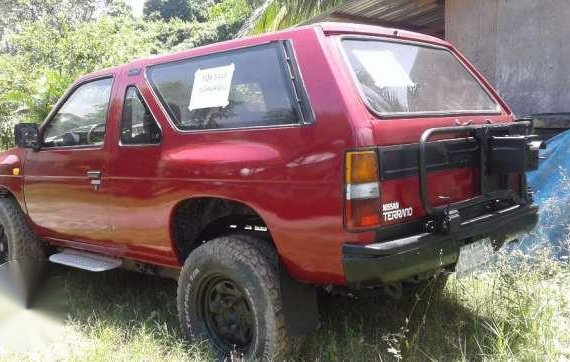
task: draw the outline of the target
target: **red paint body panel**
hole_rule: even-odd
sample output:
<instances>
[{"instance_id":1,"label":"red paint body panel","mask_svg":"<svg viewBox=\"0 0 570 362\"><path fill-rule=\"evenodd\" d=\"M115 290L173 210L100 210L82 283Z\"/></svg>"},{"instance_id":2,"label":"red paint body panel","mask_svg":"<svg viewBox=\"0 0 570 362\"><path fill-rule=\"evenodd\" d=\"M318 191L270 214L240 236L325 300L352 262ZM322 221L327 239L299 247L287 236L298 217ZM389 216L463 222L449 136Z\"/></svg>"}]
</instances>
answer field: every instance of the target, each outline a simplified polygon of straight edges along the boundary
<instances>
[{"instance_id":1,"label":"red paint body panel","mask_svg":"<svg viewBox=\"0 0 570 362\"><path fill-rule=\"evenodd\" d=\"M445 171L432 172L428 174L427 180L427 184L430 191L430 204L436 207L470 198L477 196L479 187L478 172L472 168L462 168ZM412 207L415 212L408 220L421 219L425 214L420 198L417 192L411 192L419 189L419 181L417 177L407 177L402 179L386 181L382 183L382 204L393 202L399 202L402 208ZM390 225L397 224L399 221L384 221L382 225ZM437 195L446 195L446 199L437 198Z\"/></svg>"},{"instance_id":2,"label":"red paint body panel","mask_svg":"<svg viewBox=\"0 0 570 362\"><path fill-rule=\"evenodd\" d=\"M21 206L23 211L26 212L26 207L23 192L23 169L24 161L26 158L26 150L24 149L14 148L0 153L0 190L10 193L14 196ZM14 168L19 170L18 175L14 175Z\"/></svg>"},{"instance_id":3,"label":"red paint body panel","mask_svg":"<svg viewBox=\"0 0 570 362\"><path fill-rule=\"evenodd\" d=\"M103 189L95 193L87 177L87 170L100 170L105 173L106 165L106 154L103 149L88 149L78 150L70 149L68 150L43 150L39 152L29 151L26 161L24 177L24 192L28 215L35 225L37 233L45 237L74 240L86 242L110 242L111 234L107 192Z\"/></svg>"},{"instance_id":4,"label":"red paint body panel","mask_svg":"<svg viewBox=\"0 0 570 362\"><path fill-rule=\"evenodd\" d=\"M262 217L290 274L296 279L313 283L344 284L341 248L345 242L369 243L374 241L374 231L351 233L344 229L344 155L347 150L362 147L415 143L426 128L470 121L474 123L512 121L511 112L480 75L445 41L419 34L376 27L358 25L322 24L220 43L154 58L138 60L126 65L92 74L78 81L111 75L115 77L104 145L99 149L73 150L9 150L0 155L0 183L16 196L30 217L34 230L49 242L172 267L180 267L171 229L173 209L183 200L195 197L211 196L238 201L251 207ZM145 76L147 66L264 43L275 40L291 40L312 108L316 116L315 124L253 129L182 132L175 129L153 93ZM336 48L335 35L356 34L393 37L447 46L465 63L477 78L502 105L503 114L495 116L459 116L406 119L377 119L366 108L356 89L356 85ZM162 144L149 146L119 146L119 126L126 87L136 84L162 130ZM428 180L430 190L448 192L453 201L473 197L478 187L474 169L458 169L430 174ZM383 200L398 199L417 210L413 218L423 216L416 177L382 183ZM85 172L96 169L102 171L101 188L93 191ZM11 177L9 168L19 163L25 158L23 177ZM128 69L142 69L139 75L127 76Z\"/></svg>"}]
</instances>

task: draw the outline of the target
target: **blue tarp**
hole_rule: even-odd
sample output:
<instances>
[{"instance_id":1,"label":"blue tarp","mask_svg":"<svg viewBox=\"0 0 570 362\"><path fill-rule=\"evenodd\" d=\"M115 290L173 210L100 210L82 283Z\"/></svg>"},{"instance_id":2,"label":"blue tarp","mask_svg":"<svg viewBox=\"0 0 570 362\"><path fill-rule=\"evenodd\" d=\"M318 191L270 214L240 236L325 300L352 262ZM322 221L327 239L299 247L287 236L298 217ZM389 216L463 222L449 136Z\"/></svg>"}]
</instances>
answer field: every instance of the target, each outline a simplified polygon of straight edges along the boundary
<instances>
[{"instance_id":1,"label":"blue tarp","mask_svg":"<svg viewBox=\"0 0 570 362\"><path fill-rule=\"evenodd\" d=\"M530 251L545 247L551 248L555 255L560 258L567 258L569 252L570 224L570 132L569 130L554 137L547 141L547 148L540 153L541 160L538 170L528 173L528 183L534 191L534 198L540 209L539 213L540 221L532 234L522 240L520 245L523 250Z\"/></svg>"}]
</instances>

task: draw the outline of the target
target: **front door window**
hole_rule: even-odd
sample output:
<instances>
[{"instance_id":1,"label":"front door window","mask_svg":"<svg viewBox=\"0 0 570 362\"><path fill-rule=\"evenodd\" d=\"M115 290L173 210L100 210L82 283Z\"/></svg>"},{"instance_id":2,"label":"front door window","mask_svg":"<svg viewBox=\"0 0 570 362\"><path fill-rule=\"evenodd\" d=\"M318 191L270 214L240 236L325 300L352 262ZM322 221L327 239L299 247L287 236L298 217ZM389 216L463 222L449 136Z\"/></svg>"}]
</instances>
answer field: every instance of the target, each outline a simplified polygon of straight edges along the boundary
<instances>
[{"instance_id":1,"label":"front door window","mask_svg":"<svg viewBox=\"0 0 570 362\"><path fill-rule=\"evenodd\" d=\"M43 132L42 147L98 146L103 143L106 127L106 121L112 86L112 78L107 78L90 82L82 85L74 91L61 107L45 128Z\"/></svg>"}]
</instances>

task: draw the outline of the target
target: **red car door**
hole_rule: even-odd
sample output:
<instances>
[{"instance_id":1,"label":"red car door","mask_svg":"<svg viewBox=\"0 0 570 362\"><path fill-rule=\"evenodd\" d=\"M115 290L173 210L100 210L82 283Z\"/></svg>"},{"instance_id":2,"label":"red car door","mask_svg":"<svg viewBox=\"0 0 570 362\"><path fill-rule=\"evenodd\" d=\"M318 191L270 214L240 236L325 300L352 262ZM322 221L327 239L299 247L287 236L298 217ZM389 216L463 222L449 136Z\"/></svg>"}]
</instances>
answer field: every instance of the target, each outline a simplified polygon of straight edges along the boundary
<instances>
[{"instance_id":1,"label":"red car door","mask_svg":"<svg viewBox=\"0 0 570 362\"><path fill-rule=\"evenodd\" d=\"M143 259L152 254L155 262L165 264L173 264L175 259L170 242L169 218L172 206L170 198L165 197L171 189L170 183L161 173L161 158L163 154L162 130L150 105L156 107L152 98L145 91L144 78L142 74L121 74L120 85L116 88L118 102L116 110L113 114L108 131L110 156L108 162L109 201L114 243L124 248L134 259Z\"/></svg>"},{"instance_id":2,"label":"red car door","mask_svg":"<svg viewBox=\"0 0 570 362\"><path fill-rule=\"evenodd\" d=\"M29 216L36 231L42 237L61 241L106 242L111 240L111 226L108 208L107 185L105 181L105 174L107 170L108 143L105 137L113 85L113 75L108 75L103 77L82 81L72 88L41 128L41 142L39 150L29 150L24 171L24 188L26 205Z\"/></svg>"}]
</instances>

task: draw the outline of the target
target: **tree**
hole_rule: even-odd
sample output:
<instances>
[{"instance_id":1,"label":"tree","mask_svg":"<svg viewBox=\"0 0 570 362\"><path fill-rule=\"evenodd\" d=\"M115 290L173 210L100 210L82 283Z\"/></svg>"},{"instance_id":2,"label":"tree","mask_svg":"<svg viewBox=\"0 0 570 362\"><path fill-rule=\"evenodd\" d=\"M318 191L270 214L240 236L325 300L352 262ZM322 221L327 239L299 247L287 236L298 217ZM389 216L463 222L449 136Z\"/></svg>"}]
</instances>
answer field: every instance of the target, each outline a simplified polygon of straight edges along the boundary
<instances>
[{"instance_id":1,"label":"tree","mask_svg":"<svg viewBox=\"0 0 570 362\"><path fill-rule=\"evenodd\" d=\"M62 18L71 23L78 23L92 20L98 10L106 7L111 0L2 0L0 6L0 39L5 34L11 31L16 31L27 23L43 20L47 20L52 21L54 25L58 25Z\"/></svg>"},{"instance_id":2,"label":"tree","mask_svg":"<svg viewBox=\"0 0 570 362\"><path fill-rule=\"evenodd\" d=\"M82 74L127 62L135 58L176 50L189 48L232 38L248 16L251 9L246 0L225 0L207 8L205 22L190 22L175 18L166 21L154 18L136 19L122 2L111 2L95 16L80 21L64 13L58 13L56 18L40 16L35 22L25 21L18 24L11 24L11 32L4 37L5 47L0 49L0 148L11 146L13 124L17 122L42 122L72 81ZM7 0L12 1L32 1L28 0Z\"/></svg>"},{"instance_id":3,"label":"tree","mask_svg":"<svg viewBox=\"0 0 570 362\"><path fill-rule=\"evenodd\" d=\"M225 0L216 4L215 4L208 8L208 20L211 21L227 20L232 21L244 22L250 14L252 9L251 5L245 0Z\"/></svg>"},{"instance_id":4,"label":"tree","mask_svg":"<svg viewBox=\"0 0 570 362\"><path fill-rule=\"evenodd\" d=\"M190 8L187 0L146 0L144 7L144 15L148 17L157 17L161 18L165 20L178 19L186 20L190 18Z\"/></svg>"},{"instance_id":5,"label":"tree","mask_svg":"<svg viewBox=\"0 0 570 362\"><path fill-rule=\"evenodd\" d=\"M189 21L194 21L203 22L207 20L208 10L213 5L220 2L222 0L187 0L189 5L190 12L190 16Z\"/></svg>"},{"instance_id":6,"label":"tree","mask_svg":"<svg viewBox=\"0 0 570 362\"><path fill-rule=\"evenodd\" d=\"M207 20L208 8L221 1L211 0L147 0L144 7L144 15L151 18L157 16L164 20L178 19L188 21L192 21L203 22Z\"/></svg>"},{"instance_id":7,"label":"tree","mask_svg":"<svg viewBox=\"0 0 570 362\"><path fill-rule=\"evenodd\" d=\"M251 0L258 5L251 16L244 24L242 28L238 31L238 36L250 34L257 34L287 28L298 24L322 13L336 6L343 4L347 0L266 0L260 4L258 0Z\"/></svg>"}]
</instances>

